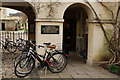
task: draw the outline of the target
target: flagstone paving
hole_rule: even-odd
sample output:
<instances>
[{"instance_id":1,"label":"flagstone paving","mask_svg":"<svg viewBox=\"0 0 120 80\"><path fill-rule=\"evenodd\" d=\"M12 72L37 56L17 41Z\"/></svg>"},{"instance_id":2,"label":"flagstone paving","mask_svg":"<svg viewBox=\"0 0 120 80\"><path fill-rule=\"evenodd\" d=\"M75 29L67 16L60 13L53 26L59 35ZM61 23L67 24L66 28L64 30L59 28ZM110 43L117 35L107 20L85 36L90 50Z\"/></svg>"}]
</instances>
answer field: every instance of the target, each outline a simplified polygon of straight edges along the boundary
<instances>
[{"instance_id":1,"label":"flagstone paving","mask_svg":"<svg viewBox=\"0 0 120 80\"><path fill-rule=\"evenodd\" d=\"M79 56L72 52L71 52L69 57L67 66L64 71L63 71L60 73L51 73L51 72L47 70L47 74L45 76L44 70L42 73L39 68L35 68L29 76L25 78L69 78L73 79L80 78L118 78L118 75L110 73L110 72L106 70L101 67L93 67L85 63L85 60ZM15 56L16 56L21 53L19 52L13 54L6 52L3 53L2 51L2 70L1 69L0 67L0 73L1 75L1 70L2 72L2 78L17 78L14 73L14 60Z\"/></svg>"},{"instance_id":2,"label":"flagstone paving","mask_svg":"<svg viewBox=\"0 0 120 80\"><path fill-rule=\"evenodd\" d=\"M118 78L118 75L110 73L110 72L106 70L101 67L93 67L85 63L85 61L79 56L75 54L70 53L70 57L69 57L67 66L64 71L63 71L60 73L58 73L54 74L49 71L47 71L47 75L46 76L43 72L42 74L38 69L37 71L39 75L40 78Z\"/></svg>"}]
</instances>

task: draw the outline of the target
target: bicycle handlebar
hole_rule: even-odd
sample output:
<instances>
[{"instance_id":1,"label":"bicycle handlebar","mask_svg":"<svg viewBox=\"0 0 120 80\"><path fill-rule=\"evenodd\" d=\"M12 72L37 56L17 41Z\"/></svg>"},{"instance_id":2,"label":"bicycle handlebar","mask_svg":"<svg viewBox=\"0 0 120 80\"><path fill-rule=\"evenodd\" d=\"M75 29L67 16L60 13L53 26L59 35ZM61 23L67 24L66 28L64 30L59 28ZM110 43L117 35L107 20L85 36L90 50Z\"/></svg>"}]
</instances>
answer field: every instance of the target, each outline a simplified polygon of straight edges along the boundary
<instances>
[{"instance_id":1,"label":"bicycle handlebar","mask_svg":"<svg viewBox=\"0 0 120 80\"><path fill-rule=\"evenodd\" d=\"M38 48L42 47L43 49L44 47L45 46L38 45Z\"/></svg>"},{"instance_id":2,"label":"bicycle handlebar","mask_svg":"<svg viewBox=\"0 0 120 80\"><path fill-rule=\"evenodd\" d=\"M30 39L29 43L30 41L30 45L34 46L32 47L38 46L38 48L43 47L41 48L45 48L45 46L39 45L34 44ZM56 47L56 45L46 45L45 43L47 49L48 48L55 49ZM50 44L51 44L51 43L50 42Z\"/></svg>"},{"instance_id":3,"label":"bicycle handlebar","mask_svg":"<svg viewBox=\"0 0 120 80\"><path fill-rule=\"evenodd\" d=\"M37 46L38 46L38 48L42 47L43 48L45 47L41 45L38 45L34 44L31 40L30 42L34 47Z\"/></svg>"}]
</instances>

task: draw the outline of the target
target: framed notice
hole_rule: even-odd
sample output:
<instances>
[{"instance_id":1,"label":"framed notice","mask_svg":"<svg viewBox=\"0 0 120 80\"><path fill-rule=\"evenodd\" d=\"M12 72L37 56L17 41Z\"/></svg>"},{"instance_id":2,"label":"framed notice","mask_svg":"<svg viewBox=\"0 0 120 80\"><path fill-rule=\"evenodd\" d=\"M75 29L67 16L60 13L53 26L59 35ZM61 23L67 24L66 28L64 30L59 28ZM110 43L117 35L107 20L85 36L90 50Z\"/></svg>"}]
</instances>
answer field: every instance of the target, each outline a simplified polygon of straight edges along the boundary
<instances>
[{"instance_id":1,"label":"framed notice","mask_svg":"<svg viewBox=\"0 0 120 80\"><path fill-rule=\"evenodd\" d=\"M59 34L59 25L41 25L41 34Z\"/></svg>"}]
</instances>

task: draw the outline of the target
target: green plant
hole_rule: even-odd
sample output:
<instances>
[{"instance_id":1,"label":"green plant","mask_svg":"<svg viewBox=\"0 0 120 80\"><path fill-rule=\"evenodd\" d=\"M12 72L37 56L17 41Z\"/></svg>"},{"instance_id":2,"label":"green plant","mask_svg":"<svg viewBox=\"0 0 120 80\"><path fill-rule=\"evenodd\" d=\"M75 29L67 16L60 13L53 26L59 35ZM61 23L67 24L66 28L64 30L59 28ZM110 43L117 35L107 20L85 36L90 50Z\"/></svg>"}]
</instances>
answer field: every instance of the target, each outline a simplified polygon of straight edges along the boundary
<instances>
[{"instance_id":1,"label":"green plant","mask_svg":"<svg viewBox=\"0 0 120 80\"><path fill-rule=\"evenodd\" d=\"M17 30L25 30L25 28L20 28Z\"/></svg>"},{"instance_id":2,"label":"green plant","mask_svg":"<svg viewBox=\"0 0 120 80\"><path fill-rule=\"evenodd\" d=\"M120 68L120 67L114 64L113 64L108 67L108 68L110 72L114 73L118 73Z\"/></svg>"},{"instance_id":3,"label":"green plant","mask_svg":"<svg viewBox=\"0 0 120 80\"><path fill-rule=\"evenodd\" d=\"M21 25L18 24L18 28L21 28Z\"/></svg>"}]
</instances>

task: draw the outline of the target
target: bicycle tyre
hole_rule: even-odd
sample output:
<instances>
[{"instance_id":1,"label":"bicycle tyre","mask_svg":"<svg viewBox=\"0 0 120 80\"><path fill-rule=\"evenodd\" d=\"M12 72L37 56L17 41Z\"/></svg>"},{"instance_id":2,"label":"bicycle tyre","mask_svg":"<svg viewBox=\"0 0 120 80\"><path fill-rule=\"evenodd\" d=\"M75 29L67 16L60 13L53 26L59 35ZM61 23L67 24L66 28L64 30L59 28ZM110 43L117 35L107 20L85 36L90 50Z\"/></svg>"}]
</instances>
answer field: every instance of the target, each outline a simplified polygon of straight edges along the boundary
<instances>
[{"instance_id":1,"label":"bicycle tyre","mask_svg":"<svg viewBox=\"0 0 120 80\"><path fill-rule=\"evenodd\" d=\"M4 52L6 50L3 44L2 46L2 52Z\"/></svg>"},{"instance_id":2,"label":"bicycle tyre","mask_svg":"<svg viewBox=\"0 0 120 80\"><path fill-rule=\"evenodd\" d=\"M48 70L53 73L59 73L62 72L65 68L67 66L67 59L64 54L61 53L53 53L53 55L48 60L50 65L48 65ZM54 59L52 59L56 57L57 58L57 56L56 55L60 55L62 58L65 61L62 63L62 65L60 65L60 67L55 68L53 66L55 66L56 64L53 63L54 62L55 62ZM51 61L52 61L52 64ZM53 60L53 61L52 61Z\"/></svg>"},{"instance_id":3,"label":"bicycle tyre","mask_svg":"<svg viewBox=\"0 0 120 80\"><path fill-rule=\"evenodd\" d=\"M14 68L18 62L19 61L24 58L26 57L28 52L24 52L24 50L22 53L15 57L14 62Z\"/></svg>"},{"instance_id":4,"label":"bicycle tyre","mask_svg":"<svg viewBox=\"0 0 120 80\"><path fill-rule=\"evenodd\" d=\"M27 56L27 57L24 58L22 59L20 61L18 61L18 63L15 65L15 74L17 77L23 78L29 75L32 71L35 65L35 61L34 58L31 57L31 58ZM29 64L31 66L31 63L30 62L26 63L27 61L24 64L22 68L21 67L20 65L22 64L22 61L24 62L24 60L26 60L26 59L30 59L30 61L32 60L33 62L32 62L32 66L31 69L28 72L21 72L17 68L20 67L19 69L26 68L26 66L29 68ZM25 70L22 70L22 71L25 71ZM26 65L26 64L28 64Z\"/></svg>"},{"instance_id":5,"label":"bicycle tyre","mask_svg":"<svg viewBox=\"0 0 120 80\"><path fill-rule=\"evenodd\" d=\"M17 51L17 47L15 43L13 41L9 41L7 45L7 51L11 53L15 53ZM10 49L11 49L11 50L10 51ZM14 51L11 51L12 50Z\"/></svg>"},{"instance_id":6,"label":"bicycle tyre","mask_svg":"<svg viewBox=\"0 0 120 80\"><path fill-rule=\"evenodd\" d=\"M25 47L24 43L19 43L18 45L18 49L19 51L23 51Z\"/></svg>"}]
</instances>

